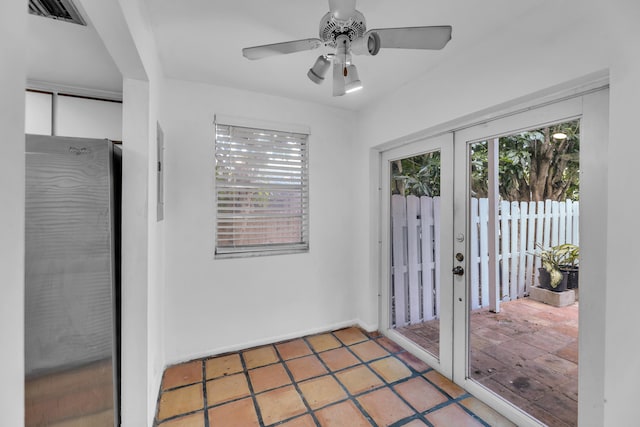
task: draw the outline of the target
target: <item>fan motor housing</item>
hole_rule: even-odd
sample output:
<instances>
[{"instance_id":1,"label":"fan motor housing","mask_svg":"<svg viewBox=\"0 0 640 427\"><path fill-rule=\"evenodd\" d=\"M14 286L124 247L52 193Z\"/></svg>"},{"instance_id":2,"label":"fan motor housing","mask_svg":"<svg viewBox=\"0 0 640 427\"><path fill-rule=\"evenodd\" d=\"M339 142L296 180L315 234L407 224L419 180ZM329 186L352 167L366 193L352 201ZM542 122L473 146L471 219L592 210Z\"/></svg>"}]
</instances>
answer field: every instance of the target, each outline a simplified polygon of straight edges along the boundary
<instances>
[{"instance_id":1,"label":"fan motor housing","mask_svg":"<svg viewBox=\"0 0 640 427\"><path fill-rule=\"evenodd\" d=\"M348 36L351 42L363 36L366 31L366 21L364 15L359 11L355 10L353 16L349 19L345 21L337 20L330 12L323 16L320 22L319 29L319 36L327 45L336 48L336 40L338 36L343 35Z\"/></svg>"}]
</instances>

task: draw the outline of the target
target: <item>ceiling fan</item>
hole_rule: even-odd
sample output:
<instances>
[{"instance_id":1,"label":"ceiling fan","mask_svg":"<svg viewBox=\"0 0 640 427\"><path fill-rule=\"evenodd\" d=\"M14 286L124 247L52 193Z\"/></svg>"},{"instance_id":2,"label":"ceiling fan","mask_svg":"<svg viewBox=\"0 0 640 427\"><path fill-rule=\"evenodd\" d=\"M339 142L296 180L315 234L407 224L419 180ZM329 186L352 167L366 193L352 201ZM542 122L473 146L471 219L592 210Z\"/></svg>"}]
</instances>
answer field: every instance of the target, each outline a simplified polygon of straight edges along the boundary
<instances>
[{"instance_id":1,"label":"ceiling fan","mask_svg":"<svg viewBox=\"0 0 640 427\"><path fill-rule=\"evenodd\" d=\"M432 26L376 29L367 31L364 15L355 8L357 0L329 0L329 12L321 18L319 28L319 38L312 38L244 48L243 56L251 60L255 60L277 55L317 49L323 46L333 48L334 52L324 54L319 56L307 74L310 80L318 84L322 83L333 62L333 96L340 96L361 89L362 85L356 68L352 61L352 54L361 55L377 55L381 48L419 49L439 50L443 48L451 38L452 26Z\"/></svg>"}]
</instances>

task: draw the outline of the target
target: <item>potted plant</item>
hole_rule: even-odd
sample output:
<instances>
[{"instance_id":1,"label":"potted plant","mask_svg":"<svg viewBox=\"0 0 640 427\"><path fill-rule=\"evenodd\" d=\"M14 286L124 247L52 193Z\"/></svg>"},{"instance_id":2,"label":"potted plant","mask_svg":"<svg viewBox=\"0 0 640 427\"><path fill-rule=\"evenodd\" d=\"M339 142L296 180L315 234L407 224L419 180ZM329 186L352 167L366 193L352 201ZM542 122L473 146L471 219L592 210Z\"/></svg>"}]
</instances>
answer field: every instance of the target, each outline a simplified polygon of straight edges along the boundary
<instances>
[{"instance_id":1,"label":"potted plant","mask_svg":"<svg viewBox=\"0 0 640 427\"><path fill-rule=\"evenodd\" d=\"M561 272L567 276L567 288L570 289L578 288L579 257L579 247L572 244L564 244L556 247L560 258L558 267Z\"/></svg>"},{"instance_id":2,"label":"potted plant","mask_svg":"<svg viewBox=\"0 0 640 427\"><path fill-rule=\"evenodd\" d=\"M569 243L555 246L545 250L542 245L536 244L540 250L534 254L540 258L542 262L542 268L539 269L539 279L540 287L557 292L561 292L567 289L578 288L579 247Z\"/></svg>"}]
</instances>

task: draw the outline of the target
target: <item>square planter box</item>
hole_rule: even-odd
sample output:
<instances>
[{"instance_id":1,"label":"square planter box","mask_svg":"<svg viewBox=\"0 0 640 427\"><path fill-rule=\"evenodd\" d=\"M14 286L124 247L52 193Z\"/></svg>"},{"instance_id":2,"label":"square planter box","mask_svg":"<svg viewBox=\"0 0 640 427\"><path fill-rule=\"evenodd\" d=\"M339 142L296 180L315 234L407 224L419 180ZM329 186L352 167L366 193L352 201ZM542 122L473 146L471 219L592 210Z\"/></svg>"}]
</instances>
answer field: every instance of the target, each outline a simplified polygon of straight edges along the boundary
<instances>
[{"instance_id":1,"label":"square planter box","mask_svg":"<svg viewBox=\"0 0 640 427\"><path fill-rule=\"evenodd\" d=\"M563 292L558 292L538 287L531 287L529 290L529 297L534 300L557 307L563 307L571 305L578 301L578 289L570 289Z\"/></svg>"}]
</instances>

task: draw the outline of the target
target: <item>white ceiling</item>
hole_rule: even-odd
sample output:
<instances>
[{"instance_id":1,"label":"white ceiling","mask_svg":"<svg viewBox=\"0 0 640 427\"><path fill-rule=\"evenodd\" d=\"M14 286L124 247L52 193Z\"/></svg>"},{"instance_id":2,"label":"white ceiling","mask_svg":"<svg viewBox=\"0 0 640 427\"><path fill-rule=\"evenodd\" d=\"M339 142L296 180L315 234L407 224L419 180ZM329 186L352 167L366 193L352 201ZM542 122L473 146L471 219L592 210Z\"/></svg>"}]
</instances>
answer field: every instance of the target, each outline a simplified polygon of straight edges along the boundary
<instances>
[{"instance_id":1,"label":"white ceiling","mask_svg":"<svg viewBox=\"0 0 640 427\"><path fill-rule=\"evenodd\" d=\"M314 37L318 37L320 19L329 9L328 0L246 0L242 1L182 0L148 0L147 5L156 37L165 74L168 77L234 87L321 103L356 110L361 109L382 95L400 87L455 55L462 55L483 37L498 31L505 21L516 19L537 6L541 1L486 0L482 1L454 0L359 0L356 7L365 15L368 29L394 27L434 25L453 25L453 35L448 45L441 51L384 49L375 57L353 56L365 90L340 97L332 98L330 77L321 87L312 83L305 75L322 50L310 51L252 61L245 59L240 51L244 47Z\"/></svg>"},{"instance_id":2,"label":"white ceiling","mask_svg":"<svg viewBox=\"0 0 640 427\"><path fill-rule=\"evenodd\" d=\"M32 81L42 82L75 88L90 89L118 93L122 92L122 79L121 74L105 48L99 36L90 23L86 26L50 19L29 14L28 21L27 78Z\"/></svg>"},{"instance_id":3,"label":"white ceiling","mask_svg":"<svg viewBox=\"0 0 640 427\"><path fill-rule=\"evenodd\" d=\"M340 97L332 97L330 77L322 86L315 85L305 75L322 49L253 61L245 59L240 51L245 47L313 37L318 37L319 20L328 10L328 0L247 0L239 1L217 0L146 0L165 77L231 87L298 99L354 110L359 110L384 95L427 73L439 64L472 49L485 38L499 33L502 26L510 25L542 4L553 0L514 1L510 0L486 0L482 1L456 0L359 0L356 7L365 15L368 29L377 28L432 25L453 25L453 37L442 51L384 49L375 57L353 56L365 90ZM121 76L94 29L29 15L29 65L28 78L69 85L121 92Z\"/></svg>"}]
</instances>

